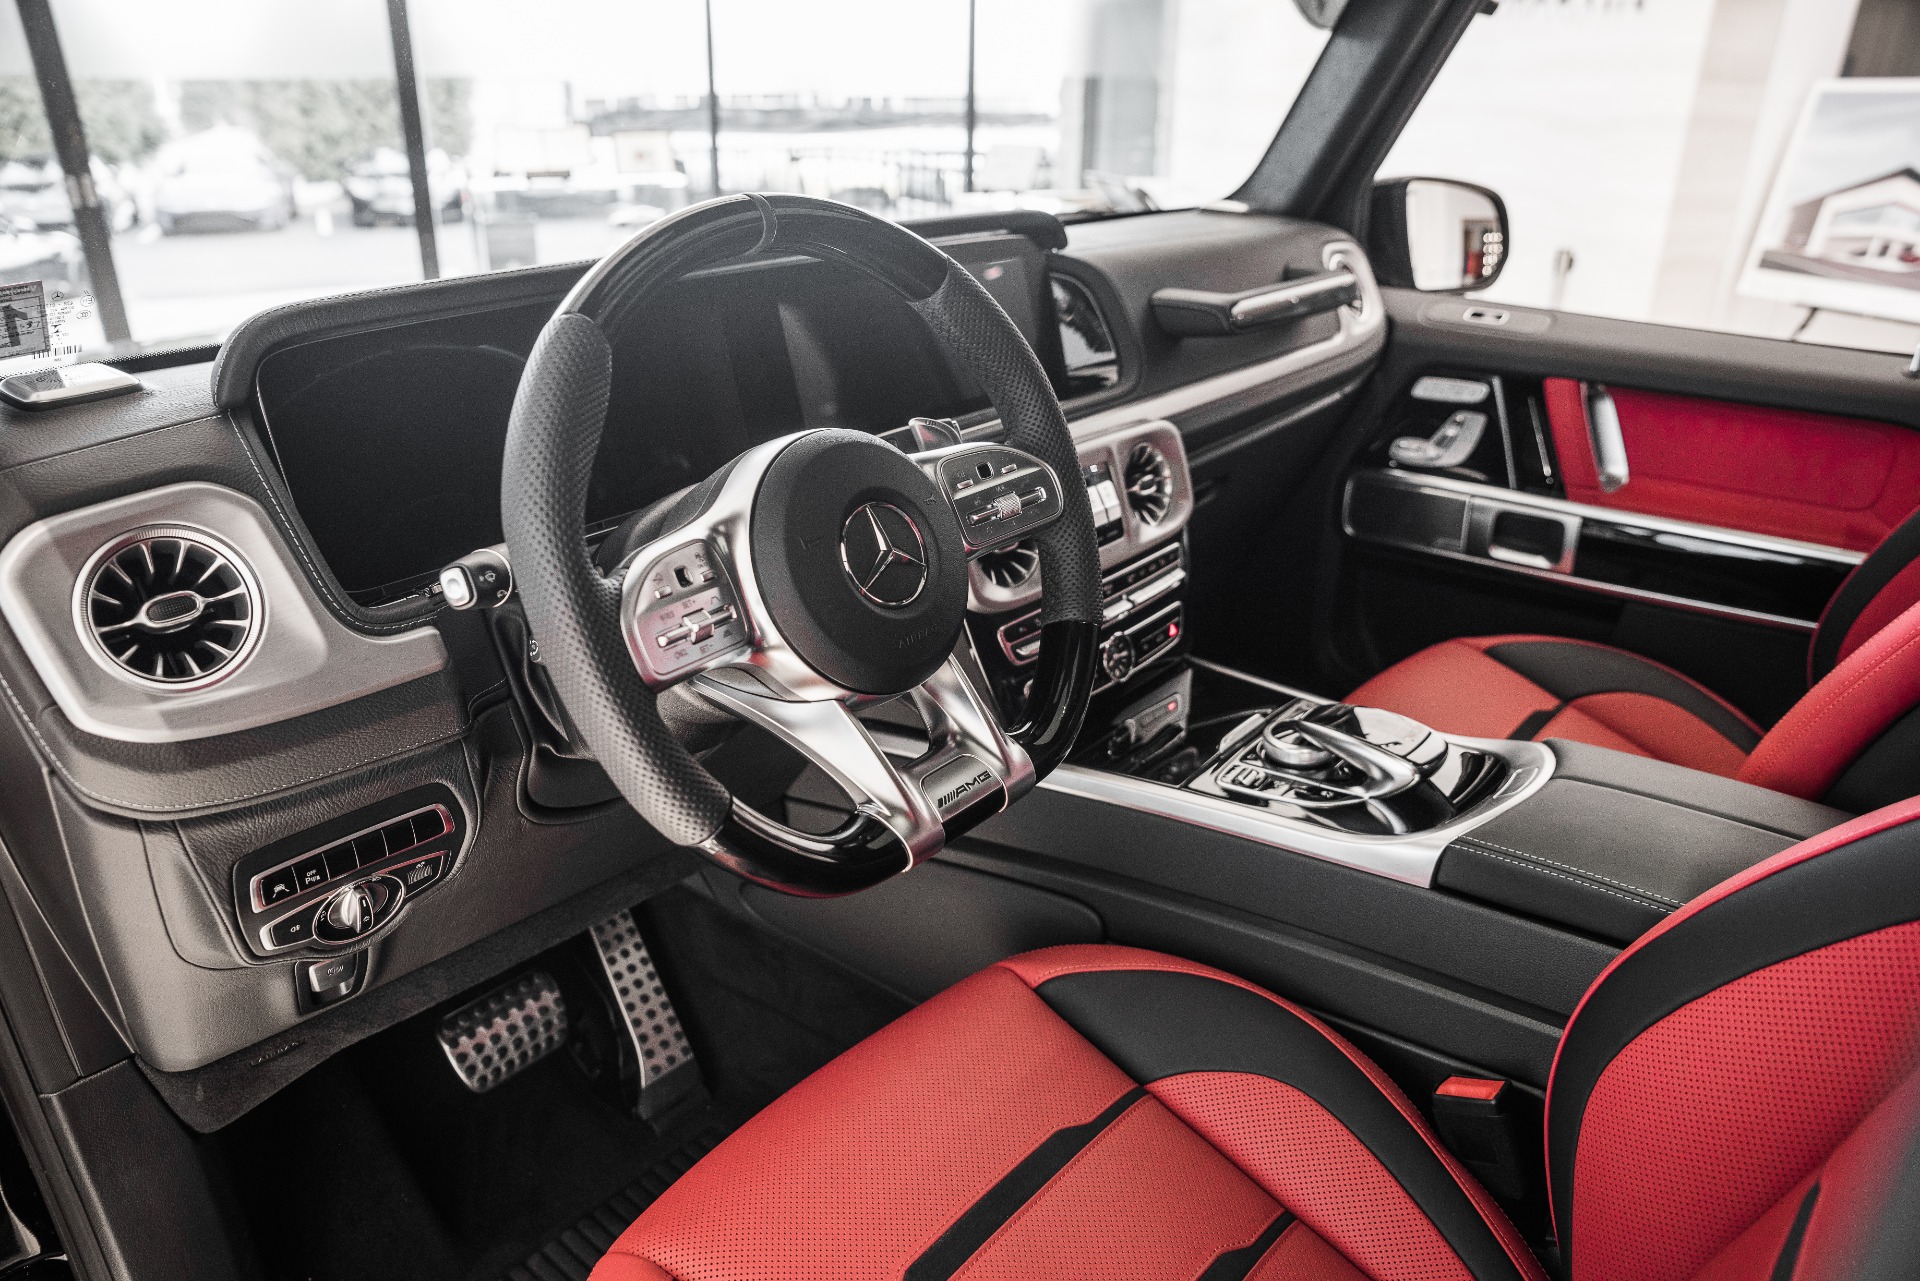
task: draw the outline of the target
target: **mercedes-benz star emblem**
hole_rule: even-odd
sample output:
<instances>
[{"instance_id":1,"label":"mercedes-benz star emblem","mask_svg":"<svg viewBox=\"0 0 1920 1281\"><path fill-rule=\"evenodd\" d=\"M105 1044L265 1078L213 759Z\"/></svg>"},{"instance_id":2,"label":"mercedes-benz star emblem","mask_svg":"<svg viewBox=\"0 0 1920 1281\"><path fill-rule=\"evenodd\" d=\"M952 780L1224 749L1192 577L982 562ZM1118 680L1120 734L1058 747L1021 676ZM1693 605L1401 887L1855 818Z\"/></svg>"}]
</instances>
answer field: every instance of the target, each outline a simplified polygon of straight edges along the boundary
<instances>
[{"instance_id":1,"label":"mercedes-benz star emblem","mask_svg":"<svg viewBox=\"0 0 1920 1281\"><path fill-rule=\"evenodd\" d=\"M885 608L901 609L914 601L924 588L928 575L924 543L917 525L905 512L887 502L869 502L856 509L844 523L840 541L841 562L854 585L865 598Z\"/></svg>"}]
</instances>

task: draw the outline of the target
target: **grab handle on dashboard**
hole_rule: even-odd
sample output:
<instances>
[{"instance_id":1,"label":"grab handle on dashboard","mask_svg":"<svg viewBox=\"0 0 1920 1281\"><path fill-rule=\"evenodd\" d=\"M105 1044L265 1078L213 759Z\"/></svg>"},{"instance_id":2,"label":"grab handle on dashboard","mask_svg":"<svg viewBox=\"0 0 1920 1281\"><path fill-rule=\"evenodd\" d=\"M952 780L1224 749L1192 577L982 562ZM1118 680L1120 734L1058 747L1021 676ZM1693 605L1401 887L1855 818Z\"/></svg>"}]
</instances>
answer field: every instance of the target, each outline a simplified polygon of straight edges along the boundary
<instances>
[{"instance_id":1,"label":"grab handle on dashboard","mask_svg":"<svg viewBox=\"0 0 1920 1281\"><path fill-rule=\"evenodd\" d=\"M1335 309L1359 298L1359 285L1353 271L1338 269L1275 284L1264 285L1240 292L1226 293L1171 287L1157 289L1150 297L1155 320L1165 332L1180 336L1229 336Z\"/></svg>"}]
</instances>

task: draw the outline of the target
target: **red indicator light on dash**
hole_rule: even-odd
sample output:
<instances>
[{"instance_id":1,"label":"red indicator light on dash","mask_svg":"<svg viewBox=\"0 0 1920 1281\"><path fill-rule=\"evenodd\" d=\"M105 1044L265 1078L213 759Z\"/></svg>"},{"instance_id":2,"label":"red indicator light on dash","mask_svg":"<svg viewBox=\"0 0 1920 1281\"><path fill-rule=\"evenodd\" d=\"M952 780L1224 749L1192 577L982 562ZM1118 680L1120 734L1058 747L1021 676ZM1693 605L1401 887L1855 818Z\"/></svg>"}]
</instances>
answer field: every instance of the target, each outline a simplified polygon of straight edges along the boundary
<instances>
[{"instance_id":1,"label":"red indicator light on dash","mask_svg":"<svg viewBox=\"0 0 1920 1281\"><path fill-rule=\"evenodd\" d=\"M1178 700L1170 700L1166 705L1166 710L1172 713L1178 711Z\"/></svg>"},{"instance_id":2,"label":"red indicator light on dash","mask_svg":"<svg viewBox=\"0 0 1920 1281\"><path fill-rule=\"evenodd\" d=\"M1180 633L1178 622L1169 622L1167 629L1167 634L1170 639L1177 638Z\"/></svg>"}]
</instances>

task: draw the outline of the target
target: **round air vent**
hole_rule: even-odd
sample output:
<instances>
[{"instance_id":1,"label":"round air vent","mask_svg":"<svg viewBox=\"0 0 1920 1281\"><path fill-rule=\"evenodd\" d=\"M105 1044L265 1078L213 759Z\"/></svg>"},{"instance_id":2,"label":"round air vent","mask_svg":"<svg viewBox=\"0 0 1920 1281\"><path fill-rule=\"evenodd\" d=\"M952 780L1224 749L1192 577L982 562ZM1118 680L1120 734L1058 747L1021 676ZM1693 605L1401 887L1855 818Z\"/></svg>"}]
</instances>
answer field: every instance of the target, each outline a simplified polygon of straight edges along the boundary
<instances>
[{"instance_id":1,"label":"round air vent","mask_svg":"<svg viewBox=\"0 0 1920 1281\"><path fill-rule=\"evenodd\" d=\"M261 633L261 592L250 569L234 550L200 531L160 528L141 530L125 535L97 551L80 577L75 606L77 626L95 654L120 675L148 685L175 690L203 687L231 674L249 657Z\"/></svg>"},{"instance_id":2,"label":"round air vent","mask_svg":"<svg viewBox=\"0 0 1920 1281\"><path fill-rule=\"evenodd\" d=\"M1036 546L1031 540L1023 540L1010 547L984 553L977 562L982 572L991 583L1004 590L1012 590L1025 584L1037 569L1039 560Z\"/></svg>"},{"instance_id":3,"label":"round air vent","mask_svg":"<svg viewBox=\"0 0 1920 1281\"><path fill-rule=\"evenodd\" d=\"M1158 525L1167 515L1172 503L1174 487L1171 466L1162 452L1150 442L1142 441L1134 446L1127 457L1123 474L1129 505L1140 520L1148 526Z\"/></svg>"}]
</instances>

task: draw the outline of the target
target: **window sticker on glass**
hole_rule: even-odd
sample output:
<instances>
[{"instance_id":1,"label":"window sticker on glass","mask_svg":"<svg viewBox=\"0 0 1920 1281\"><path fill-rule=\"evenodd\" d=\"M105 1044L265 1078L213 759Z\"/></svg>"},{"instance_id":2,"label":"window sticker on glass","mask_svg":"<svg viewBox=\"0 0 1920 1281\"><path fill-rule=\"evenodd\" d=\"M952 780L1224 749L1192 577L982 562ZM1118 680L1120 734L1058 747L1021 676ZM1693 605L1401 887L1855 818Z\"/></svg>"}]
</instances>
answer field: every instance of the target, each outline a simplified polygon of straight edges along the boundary
<instances>
[{"instance_id":1,"label":"window sticker on glass","mask_svg":"<svg viewBox=\"0 0 1920 1281\"><path fill-rule=\"evenodd\" d=\"M0 369L16 368L23 363L37 363L77 355L82 347L73 334L73 325L94 315L94 301L90 292L72 296L57 290L49 295L42 280L0 284Z\"/></svg>"},{"instance_id":2,"label":"window sticker on glass","mask_svg":"<svg viewBox=\"0 0 1920 1281\"><path fill-rule=\"evenodd\" d=\"M40 281L0 285L0 359L38 355L48 352L51 346L44 288Z\"/></svg>"}]
</instances>

